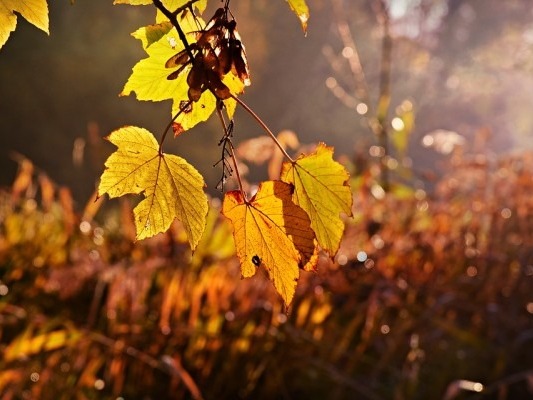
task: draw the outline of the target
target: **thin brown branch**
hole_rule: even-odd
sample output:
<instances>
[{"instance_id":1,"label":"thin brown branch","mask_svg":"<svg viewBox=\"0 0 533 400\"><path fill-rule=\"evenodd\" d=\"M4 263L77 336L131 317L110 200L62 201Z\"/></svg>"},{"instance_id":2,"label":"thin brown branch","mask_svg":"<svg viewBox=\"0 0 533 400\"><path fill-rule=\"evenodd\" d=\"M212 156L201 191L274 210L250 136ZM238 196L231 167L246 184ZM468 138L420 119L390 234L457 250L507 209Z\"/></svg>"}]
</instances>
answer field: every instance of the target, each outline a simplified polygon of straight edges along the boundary
<instances>
[{"instance_id":1,"label":"thin brown branch","mask_svg":"<svg viewBox=\"0 0 533 400\"><path fill-rule=\"evenodd\" d=\"M200 390L189 373L184 368L178 360L165 355L161 356L161 361L146 353L131 346L125 346L122 341L118 341L108 337L100 333L88 331L88 338L94 342L99 343L136 359L152 368L167 374L181 379L195 400L202 400L203 398Z\"/></svg>"},{"instance_id":2,"label":"thin brown branch","mask_svg":"<svg viewBox=\"0 0 533 400\"><path fill-rule=\"evenodd\" d=\"M155 7L161 11L169 20L176 29L179 37L182 42L190 60L194 60L194 56L192 52L191 48L187 40L186 36L177 19L177 15L180 13L179 9L183 10L191 5L189 3L193 4L195 1L190 1L183 6L177 9L176 11L172 12L166 8L163 4L161 0L152 0Z\"/></svg>"},{"instance_id":3,"label":"thin brown branch","mask_svg":"<svg viewBox=\"0 0 533 400\"><path fill-rule=\"evenodd\" d=\"M376 136L379 144L384 150L384 156L380 158L381 179L384 190L388 191L389 183L388 168L385 162L389 154L388 135L388 117L391 95L391 78L392 37L390 31L390 19L387 7L383 0L374 0L373 6L378 22L382 28L382 39L379 90L378 104L374 107L371 103L369 90L357 47L347 20L340 0L331 0L338 32L344 47L351 50L346 58L355 83L355 96L361 101L366 104L368 108L366 120L370 129ZM340 88L333 88L340 94Z\"/></svg>"},{"instance_id":4,"label":"thin brown branch","mask_svg":"<svg viewBox=\"0 0 533 400\"><path fill-rule=\"evenodd\" d=\"M159 154L162 155L162 149L163 143L171 127L174 122L181 114L186 109L191 106L192 102L190 99L187 103L182 106L181 105L179 110L169 122L166 127L163 133L159 143Z\"/></svg>"},{"instance_id":5,"label":"thin brown branch","mask_svg":"<svg viewBox=\"0 0 533 400\"><path fill-rule=\"evenodd\" d=\"M232 95L232 98L250 114L265 131L269 135L286 158L292 163L294 163L294 161L289 155L281 144L273 133L268 127L250 107L236 96Z\"/></svg>"},{"instance_id":6,"label":"thin brown branch","mask_svg":"<svg viewBox=\"0 0 533 400\"><path fill-rule=\"evenodd\" d=\"M378 21L382 27L382 41L381 56L379 98L376 116L379 122L380 131L378 136L379 144L384 150L384 157L381 158L382 184L385 191L388 191L390 182L389 181L388 166L385 164L386 158L389 154L388 135L388 115L390 106L391 94L391 80L392 58L392 37L390 31L390 18L387 6L383 0L375 0L374 7Z\"/></svg>"},{"instance_id":7,"label":"thin brown branch","mask_svg":"<svg viewBox=\"0 0 533 400\"><path fill-rule=\"evenodd\" d=\"M369 107L369 112L371 106L368 86L364 71L361 62L356 44L347 21L345 17L345 13L342 7L340 0L332 0L332 4L338 32L344 47L352 50L351 54L347 57L347 61L355 81L355 93L357 97Z\"/></svg>"},{"instance_id":8,"label":"thin brown branch","mask_svg":"<svg viewBox=\"0 0 533 400\"><path fill-rule=\"evenodd\" d=\"M229 150L230 156L232 160L238 183L239 187L244 199L247 199L246 193L244 189L240 174L233 144L230 138L231 132L230 132L223 115L221 109L217 106L216 111L224 131L224 136L223 140L226 140L229 146ZM223 159L225 154L222 154Z\"/></svg>"}]
</instances>

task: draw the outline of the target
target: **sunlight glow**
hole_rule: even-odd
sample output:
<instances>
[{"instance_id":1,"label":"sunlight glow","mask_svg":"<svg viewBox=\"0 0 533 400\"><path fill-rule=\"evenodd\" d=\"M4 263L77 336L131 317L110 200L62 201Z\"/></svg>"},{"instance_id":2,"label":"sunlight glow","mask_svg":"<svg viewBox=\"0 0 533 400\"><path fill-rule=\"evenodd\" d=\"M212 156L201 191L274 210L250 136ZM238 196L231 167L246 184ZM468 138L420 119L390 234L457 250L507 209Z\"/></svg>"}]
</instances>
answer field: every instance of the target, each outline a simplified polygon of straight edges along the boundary
<instances>
[{"instance_id":1,"label":"sunlight glow","mask_svg":"<svg viewBox=\"0 0 533 400\"><path fill-rule=\"evenodd\" d=\"M352 57L354 54L354 49L351 47L350 47L346 46L348 47L344 47L342 51L342 56L347 59Z\"/></svg>"},{"instance_id":2,"label":"sunlight glow","mask_svg":"<svg viewBox=\"0 0 533 400\"><path fill-rule=\"evenodd\" d=\"M363 262L367 260L367 253L363 251L359 251L356 257L359 262Z\"/></svg>"},{"instance_id":3,"label":"sunlight glow","mask_svg":"<svg viewBox=\"0 0 533 400\"><path fill-rule=\"evenodd\" d=\"M385 192L383 188L379 185L377 184L373 184L375 185L372 185L370 190L372 194L377 200L380 200L384 199L385 196Z\"/></svg>"},{"instance_id":4,"label":"sunlight glow","mask_svg":"<svg viewBox=\"0 0 533 400\"><path fill-rule=\"evenodd\" d=\"M105 386L105 382L102 380L100 379L96 379L94 383L94 388L97 390L103 390Z\"/></svg>"},{"instance_id":5,"label":"sunlight glow","mask_svg":"<svg viewBox=\"0 0 533 400\"><path fill-rule=\"evenodd\" d=\"M226 320L227 321L231 322L232 321L235 319L235 315L234 312L230 311L227 311L224 316Z\"/></svg>"},{"instance_id":6,"label":"sunlight glow","mask_svg":"<svg viewBox=\"0 0 533 400\"><path fill-rule=\"evenodd\" d=\"M509 219L512 215L512 211L508 208L505 208L501 210L501 216L505 219Z\"/></svg>"},{"instance_id":7,"label":"sunlight glow","mask_svg":"<svg viewBox=\"0 0 533 400\"><path fill-rule=\"evenodd\" d=\"M375 157L383 157L385 154L385 150L382 146L378 146L374 145L369 148L369 152L370 156Z\"/></svg>"},{"instance_id":8,"label":"sunlight glow","mask_svg":"<svg viewBox=\"0 0 533 400\"><path fill-rule=\"evenodd\" d=\"M342 266L347 264L348 260L348 257L344 254L339 254L337 257L337 263Z\"/></svg>"},{"instance_id":9,"label":"sunlight glow","mask_svg":"<svg viewBox=\"0 0 533 400\"><path fill-rule=\"evenodd\" d=\"M377 235L372 236L371 241L375 248L378 249L378 250L383 248L385 244L384 240L380 236L376 234Z\"/></svg>"},{"instance_id":10,"label":"sunlight glow","mask_svg":"<svg viewBox=\"0 0 533 400\"><path fill-rule=\"evenodd\" d=\"M90 232L91 228L91 224L87 221L82 221L79 226L80 231L84 234L88 234Z\"/></svg>"},{"instance_id":11,"label":"sunlight glow","mask_svg":"<svg viewBox=\"0 0 533 400\"><path fill-rule=\"evenodd\" d=\"M399 131L403 130L405 127L405 125L402 119L398 117L396 117L392 119L391 124L394 130Z\"/></svg>"},{"instance_id":12,"label":"sunlight glow","mask_svg":"<svg viewBox=\"0 0 533 400\"><path fill-rule=\"evenodd\" d=\"M357 104L356 109L357 113L361 115L365 115L368 111L368 106L364 103L360 102L362 103Z\"/></svg>"},{"instance_id":13,"label":"sunlight glow","mask_svg":"<svg viewBox=\"0 0 533 400\"><path fill-rule=\"evenodd\" d=\"M328 77L325 82L327 88L332 89L337 86L337 80L333 77Z\"/></svg>"},{"instance_id":14,"label":"sunlight glow","mask_svg":"<svg viewBox=\"0 0 533 400\"><path fill-rule=\"evenodd\" d=\"M459 380L458 383L459 388L465 390L470 391L479 392L483 391L484 387L482 383L465 380Z\"/></svg>"},{"instance_id":15,"label":"sunlight glow","mask_svg":"<svg viewBox=\"0 0 533 400\"><path fill-rule=\"evenodd\" d=\"M469 277L473 277L477 276L478 272L477 268L474 266L469 266L466 271L466 273Z\"/></svg>"}]
</instances>

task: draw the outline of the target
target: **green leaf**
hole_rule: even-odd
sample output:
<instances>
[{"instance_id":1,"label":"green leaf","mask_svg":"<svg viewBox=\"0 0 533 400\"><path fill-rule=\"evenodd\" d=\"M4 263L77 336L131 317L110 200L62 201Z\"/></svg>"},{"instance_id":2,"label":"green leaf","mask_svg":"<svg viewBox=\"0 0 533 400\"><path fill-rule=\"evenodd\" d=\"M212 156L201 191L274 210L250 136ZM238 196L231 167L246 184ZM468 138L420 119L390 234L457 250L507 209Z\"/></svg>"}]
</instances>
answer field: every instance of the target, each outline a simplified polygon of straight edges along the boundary
<instances>
[{"instance_id":1,"label":"green leaf","mask_svg":"<svg viewBox=\"0 0 533 400\"><path fill-rule=\"evenodd\" d=\"M287 0L291 9L296 15L299 19L303 30L305 34L307 31L307 23L309 19L310 14L309 13L309 9L307 5L305 0Z\"/></svg>"},{"instance_id":2,"label":"green leaf","mask_svg":"<svg viewBox=\"0 0 533 400\"><path fill-rule=\"evenodd\" d=\"M182 222L192 249L196 248L205 228L208 209L208 200L203 190L205 186L203 178L197 170L180 157L160 152L158 143L150 132L142 128L130 126L115 130L106 138L119 148L105 161L106 169L102 175L98 191L99 197L107 193L111 198L129 194L144 194L145 198L136 207L134 211L137 239L140 240L168 230L172 222L177 218Z\"/></svg>"},{"instance_id":3,"label":"green leaf","mask_svg":"<svg viewBox=\"0 0 533 400\"><path fill-rule=\"evenodd\" d=\"M17 18L14 12L17 12L29 22L38 28L49 34L49 25L48 6L46 0L0 0L0 48L6 43L11 32L15 30L17 22Z\"/></svg>"}]
</instances>

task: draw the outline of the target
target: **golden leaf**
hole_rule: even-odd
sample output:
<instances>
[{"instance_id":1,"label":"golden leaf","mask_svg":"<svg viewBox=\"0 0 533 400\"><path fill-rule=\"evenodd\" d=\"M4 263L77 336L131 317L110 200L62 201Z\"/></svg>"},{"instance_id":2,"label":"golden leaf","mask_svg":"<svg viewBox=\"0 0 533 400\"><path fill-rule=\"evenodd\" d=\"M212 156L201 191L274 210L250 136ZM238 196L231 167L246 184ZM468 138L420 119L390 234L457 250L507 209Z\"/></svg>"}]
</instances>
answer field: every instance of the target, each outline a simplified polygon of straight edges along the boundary
<instances>
[{"instance_id":1,"label":"golden leaf","mask_svg":"<svg viewBox=\"0 0 533 400\"><path fill-rule=\"evenodd\" d=\"M31 326L5 348L3 355L4 360L9 362L14 360L38 354L47 351L55 350L62 347L75 345L81 338L81 333L73 328L69 328L47 332L41 332L34 335L34 328Z\"/></svg>"},{"instance_id":2,"label":"golden leaf","mask_svg":"<svg viewBox=\"0 0 533 400\"><path fill-rule=\"evenodd\" d=\"M311 221L311 226L315 233L320 246L333 257L338 250L344 229L344 223L340 217L341 212L351 217L351 209L353 200L348 181L349 176L344 167L333 159L333 149L320 142L315 152L309 155L301 155L294 163L286 162L283 166L280 180L294 185L293 201L305 210Z\"/></svg>"},{"instance_id":3,"label":"golden leaf","mask_svg":"<svg viewBox=\"0 0 533 400\"><path fill-rule=\"evenodd\" d=\"M138 240L143 239L168 230L175 217L182 222L192 249L196 248L205 228L208 205L207 197L203 190L205 181L197 170L180 157L160 152L159 145L153 135L143 128L128 126L112 132L107 139L119 148L105 162L106 169L102 175L98 191L99 197L107 193L111 198L130 193L135 194L143 193L145 197L134 209L135 222Z\"/></svg>"},{"instance_id":4,"label":"golden leaf","mask_svg":"<svg viewBox=\"0 0 533 400\"><path fill-rule=\"evenodd\" d=\"M305 0L287 0L291 9L296 15L299 19L303 30L305 34L307 31L307 24L309 17L309 9L307 5Z\"/></svg>"},{"instance_id":5,"label":"golden leaf","mask_svg":"<svg viewBox=\"0 0 533 400\"><path fill-rule=\"evenodd\" d=\"M139 61L133 68L133 70L120 95L125 96L135 92L138 100L149 101L161 101L169 99L173 102L171 114L175 116L179 111L183 110L175 120L176 132L179 134L190 129L199 123L207 120L214 113L217 102L215 96L207 89L196 102L190 102L188 94L189 88L187 77L191 69L191 64L185 65L175 80L166 78L176 70L165 66L168 60L184 49L183 45L176 31L168 20L162 21L158 24L147 26L139 29L132 34L135 38L140 40L148 57ZM183 16L178 16L181 27L186 34L189 44L195 43L198 25L205 25L200 18L193 18L190 12ZM245 85L231 72L223 77L222 81L229 89L231 93L236 95L242 93ZM233 115L236 107L236 102L232 97L223 101L230 119Z\"/></svg>"},{"instance_id":6,"label":"golden leaf","mask_svg":"<svg viewBox=\"0 0 533 400\"><path fill-rule=\"evenodd\" d=\"M165 7L172 12L177 9L185 5L190 0L163 0L162 2ZM135 5L153 5L153 0L114 0L113 4L115 5L120 4ZM201 0L194 3L194 6L202 13L205 9L207 4L207 0Z\"/></svg>"},{"instance_id":7,"label":"golden leaf","mask_svg":"<svg viewBox=\"0 0 533 400\"><path fill-rule=\"evenodd\" d=\"M2 0L0 3L0 49L6 42L11 32L15 30L17 22L17 18L14 12L17 12L29 22L38 28L49 34L49 27L48 6L46 0Z\"/></svg>"},{"instance_id":8,"label":"golden leaf","mask_svg":"<svg viewBox=\"0 0 533 400\"><path fill-rule=\"evenodd\" d=\"M315 253L315 236L310 227L309 217L303 210L292 202L292 186L279 181L268 181L261 183L255 196L250 200L245 200L241 191L234 191L226 193L223 205L222 212L232 223L237 254L240 260L242 277L250 277L254 275L258 266L263 265L266 269L270 278L287 305L292 301L299 276L299 266L312 269L317 260Z\"/></svg>"}]
</instances>

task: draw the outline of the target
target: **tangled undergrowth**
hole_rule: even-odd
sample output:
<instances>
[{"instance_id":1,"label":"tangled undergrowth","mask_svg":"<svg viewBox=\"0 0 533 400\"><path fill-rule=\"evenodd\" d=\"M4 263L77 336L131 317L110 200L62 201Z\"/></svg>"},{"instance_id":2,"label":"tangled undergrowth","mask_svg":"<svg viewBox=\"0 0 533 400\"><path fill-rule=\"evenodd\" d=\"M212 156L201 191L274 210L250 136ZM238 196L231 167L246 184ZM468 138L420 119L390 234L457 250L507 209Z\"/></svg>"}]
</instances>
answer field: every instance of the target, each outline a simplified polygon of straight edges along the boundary
<instances>
[{"instance_id":1,"label":"tangled undergrowth","mask_svg":"<svg viewBox=\"0 0 533 400\"><path fill-rule=\"evenodd\" d=\"M103 210L94 218L100 204L90 200L82 213L76 213L68 189L58 187L25 159L11 189L2 193L0 203L0 391L3 399L230 399L241 398L266 399L526 399L533 393L533 154L525 153L494 160L482 155L454 155L447 174L436 182L433 192L396 185L386 194L367 170L353 176L355 218L348 221L340 251L334 261L322 257L317 273L304 273L288 314L270 282L258 273L253 279L241 280L228 225L215 210L209 215L207 233L192 258L182 229L177 224L166 234L136 243L130 203L121 200L120 207Z\"/></svg>"}]
</instances>

